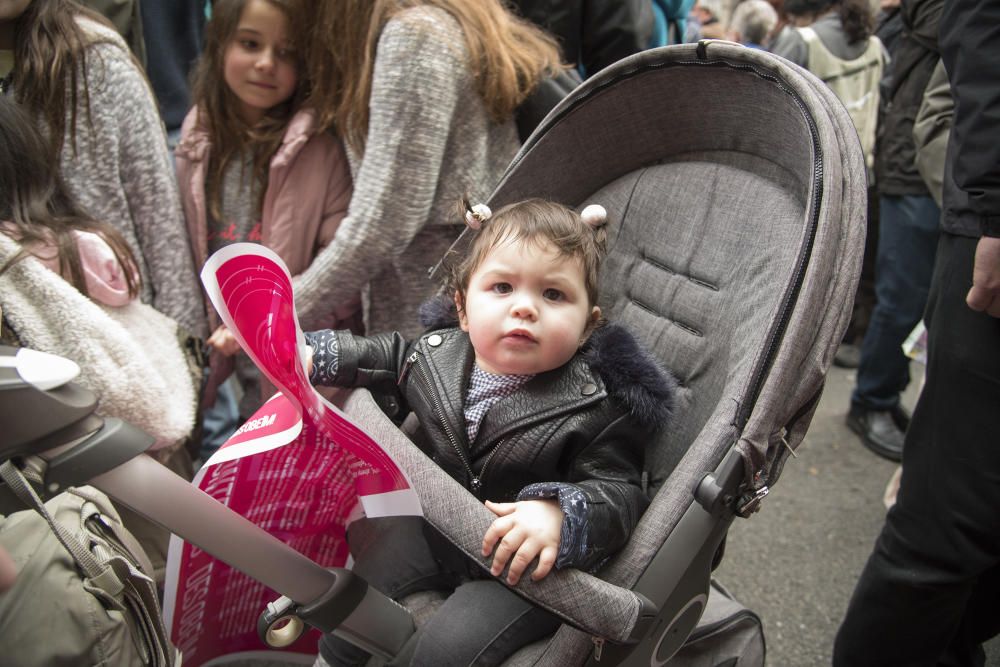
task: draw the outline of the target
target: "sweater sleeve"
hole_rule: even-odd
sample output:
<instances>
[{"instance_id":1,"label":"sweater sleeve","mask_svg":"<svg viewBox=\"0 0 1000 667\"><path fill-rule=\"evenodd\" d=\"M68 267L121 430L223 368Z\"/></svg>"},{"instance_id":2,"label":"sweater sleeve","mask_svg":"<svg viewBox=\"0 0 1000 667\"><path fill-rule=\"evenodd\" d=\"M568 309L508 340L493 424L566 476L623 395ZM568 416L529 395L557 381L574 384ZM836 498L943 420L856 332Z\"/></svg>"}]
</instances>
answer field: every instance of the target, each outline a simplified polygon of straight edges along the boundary
<instances>
[{"instance_id":1,"label":"sweater sleeve","mask_svg":"<svg viewBox=\"0 0 1000 667\"><path fill-rule=\"evenodd\" d=\"M453 119L464 96L475 95L460 34L448 32L445 24L431 12L410 12L387 23L379 39L370 100L370 117L365 152L356 174L350 206L333 239L296 281L295 288L298 314L306 328L319 317L347 301L407 248L419 231L427 224L438 187L439 177Z\"/></svg>"},{"instance_id":2,"label":"sweater sleeve","mask_svg":"<svg viewBox=\"0 0 1000 667\"><path fill-rule=\"evenodd\" d=\"M77 158L78 168L73 171L77 183L76 192L85 208L93 214L128 230L126 234L138 255L151 289L152 303L157 309L176 320L192 332L203 336L207 333L203 303L182 214L177 186L156 104L143 75L129 55L116 43L98 43L88 50L87 93L93 125L89 125L85 114L79 114L76 129L78 141ZM101 172L100 182L90 186L79 182ZM105 211L109 207L125 210Z\"/></svg>"}]
</instances>

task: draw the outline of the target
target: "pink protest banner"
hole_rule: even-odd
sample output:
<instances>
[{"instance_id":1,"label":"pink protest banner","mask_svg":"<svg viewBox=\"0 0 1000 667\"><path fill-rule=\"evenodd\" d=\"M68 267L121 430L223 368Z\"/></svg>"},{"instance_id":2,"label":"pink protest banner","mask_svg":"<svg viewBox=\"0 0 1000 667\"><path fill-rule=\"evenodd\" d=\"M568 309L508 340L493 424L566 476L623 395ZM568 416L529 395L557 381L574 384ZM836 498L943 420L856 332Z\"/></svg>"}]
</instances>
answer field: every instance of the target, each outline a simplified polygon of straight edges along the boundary
<instances>
[{"instance_id":1,"label":"pink protest banner","mask_svg":"<svg viewBox=\"0 0 1000 667\"><path fill-rule=\"evenodd\" d=\"M345 531L348 523L363 512L368 516L422 514L419 501L408 479L391 457L361 428L320 395L310 384L300 357L306 343L295 314L290 275L281 260L271 250L256 244L233 244L214 254L202 270L202 280L216 310L257 366L279 391L202 466L192 484L326 568L349 566ZM310 631L280 654L268 651L255 632L259 614L278 594L175 536L170 540L163 612L173 642L182 652L185 667L232 662L261 654L310 665L316 653L318 632Z\"/></svg>"}]
</instances>

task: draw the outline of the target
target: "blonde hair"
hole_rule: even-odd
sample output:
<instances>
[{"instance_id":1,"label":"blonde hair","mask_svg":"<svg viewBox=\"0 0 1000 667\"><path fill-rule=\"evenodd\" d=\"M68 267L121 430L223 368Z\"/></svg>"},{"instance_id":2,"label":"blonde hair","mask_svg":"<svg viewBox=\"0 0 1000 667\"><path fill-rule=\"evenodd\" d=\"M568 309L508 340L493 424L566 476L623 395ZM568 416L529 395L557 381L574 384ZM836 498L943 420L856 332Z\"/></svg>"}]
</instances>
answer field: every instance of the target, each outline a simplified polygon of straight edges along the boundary
<instances>
[{"instance_id":1,"label":"blonde hair","mask_svg":"<svg viewBox=\"0 0 1000 667\"><path fill-rule=\"evenodd\" d=\"M198 107L199 121L212 138L212 151L207 171L205 196L211 216L221 219L222 182L227 168L234 159L250 159L252 176L259 187L254 210L260 211L267 188L271 159L280 147L288 124L311 92L304 65L308 55L306 39L297 39L308 33L305 0L264 0L282 11L287 18L289 29L289 47L295 54L298 77L295 91L288 100L268 110L260 123L250 127L239 113L238 100L224 80L225 54L236 32L242 12L249 0L218 0L213 3L212 18L206 27L205 48L193 75L192 103Z\"/></svg>"},{"instance_id":2,"label":"blonde hair","mask_svg":"<svg viewBox=\"0 0 1000 667\"><path fill-rule=\"evenodd\" d=\"M460 24L477 93L485 104L490 117L495 122L503 122L512 117L514 111L545 76L555 74L563 68L556 42L541 29L511 13L497 0L326 0L317 4L312 37L316 45L312 50L319 57L309 60L310 77L314 83L311 104L318 110L321 128L335 127L348 144L359 153L364 149L369 117L369 103L378 38L387 22L405 9L424 6L437 8L447 12Z\"/></svg>"}]
</instances>

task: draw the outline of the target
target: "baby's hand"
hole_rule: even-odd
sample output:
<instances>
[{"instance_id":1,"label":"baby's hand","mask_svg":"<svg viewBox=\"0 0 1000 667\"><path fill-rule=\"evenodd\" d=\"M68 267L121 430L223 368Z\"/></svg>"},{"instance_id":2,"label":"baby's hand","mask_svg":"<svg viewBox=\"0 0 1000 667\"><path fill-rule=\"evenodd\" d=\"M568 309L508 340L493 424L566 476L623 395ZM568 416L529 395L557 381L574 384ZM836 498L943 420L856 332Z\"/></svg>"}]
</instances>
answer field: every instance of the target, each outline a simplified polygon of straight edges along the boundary
<instances>
[{"instance_id":1,"label":"baby's hand","mask_svg":"<svg viewBox=\"0 0 1000 667\"><path fill-rule=\"evenodd\" d=\"M563 512L555 499L521 501L512 503L494 503L486 500L486 507L499 516L483 536L482 556L489 556L498 541L490 573L495 577L502 573L509 559L510 563L507 582L514 586L528 567L537 556L539 563L530 576L535 580L541 580L552 570L557 557L560 543Z\"/></svg>"},{"instance_id":2,"label":"baby's hand","mask_svg":"<svg viewBox=\"0 0 1000 667\"><path fill-rule=\"evenodd\" d=\"M305 345L303 354L304 360L304 364L307 378L311 376L313 364L314 351L312 345Z\"/></svg>"},{"instance_id":3,"label":"baby's hand","mask_svg":"<svg viewBox=\"0 0 1000 667\"><path fill-rule=\"evenodd\" d=\"M215 330L206 341L208 345L225 356L233 356L241 350L240 345L235 337L224 324Z\"/></svg>"}]
</instances>

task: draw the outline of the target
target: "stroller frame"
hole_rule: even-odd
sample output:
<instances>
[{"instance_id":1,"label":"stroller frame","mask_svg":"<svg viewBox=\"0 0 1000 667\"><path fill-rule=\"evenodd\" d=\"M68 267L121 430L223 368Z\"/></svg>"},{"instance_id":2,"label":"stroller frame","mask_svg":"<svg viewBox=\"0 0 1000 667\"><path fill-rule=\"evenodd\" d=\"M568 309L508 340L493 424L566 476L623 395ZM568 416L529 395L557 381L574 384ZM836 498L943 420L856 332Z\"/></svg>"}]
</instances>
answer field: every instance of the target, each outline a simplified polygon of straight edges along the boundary
<instances>
[{"instance_id":1,"label":"stroller frame","mask_svg":"<svg viewBox=\"0 0 1000 667\"><path fill-rule=\"evenodd\" d=\"M608 206L624 220L639 183L621 185L634 171L671 164L644 135L659 119L630 117L627 112L651 113L652 106L634 103L627 90L648 90L707 73L723 72L726 83L750 76L789 103L779 111L809 139L795 145L797 163L783 177L797 182L802 211L797 247L784 252L791 266L777 299L768 302L767 325L752 356L725 387L738 386L736 398L721 391L715 406L699 406L703 414L679 437L706 449L693 455L682 443L665 456L652 451L662 474L652 482L656 493L632 543L598 577L573 570L556 572L541 582L522 581L514 590L567 621L552 640L524 648L506 664L665 664L680 647L705 609L711 572L721 557L726 531L734 518L755 512L795 447L801 442L821 394L824 376L847 322L864 246L865 164L847 112L819 80L782 59L723 42L658 48L621 61L584 83L551 112L522 148L488 203L493 207L537 195L579 207L598 192L614 200L614 183L629 199ZM386 659L396 654L415 629L409 612L346 570L322 568L140 454L150 439L115 419L95 419L93 395L71 384L44 391L31 387L9 368L0 368L0 387L5 435L0 460L40 455L48 461L42 492L53 495L69 485L88 483L281 594L285 599L269 610L262 631L288 615L337 634ZM421 453L384 416L364 390L346 396L342 408L355 420L366 425L404 469L414 472L417 491L432 498L424 506L427 520L485 568L477 549L491 514ZM604 143L621 143L627 156L601 154L574 123L586 112L639 127L612 131ZM684 155L699 148L690 142L677 151ZM654 536L657 522L668 524L665 534ZM567 150L578 158L566 163Z\"/></svg>"}]
</instances>

